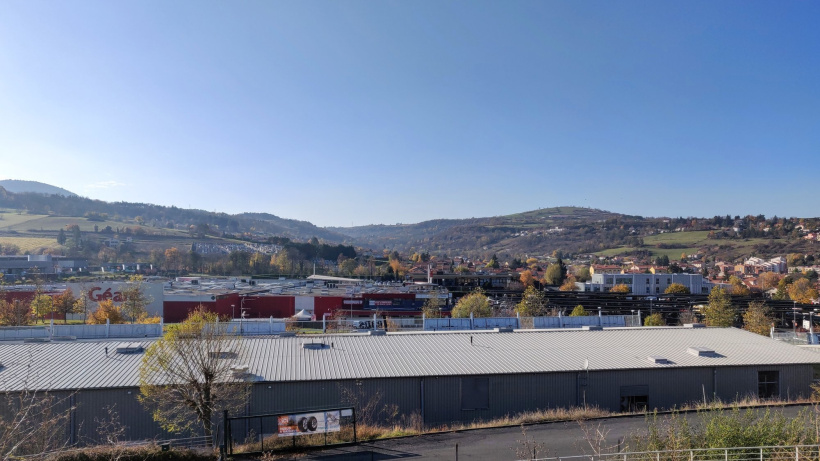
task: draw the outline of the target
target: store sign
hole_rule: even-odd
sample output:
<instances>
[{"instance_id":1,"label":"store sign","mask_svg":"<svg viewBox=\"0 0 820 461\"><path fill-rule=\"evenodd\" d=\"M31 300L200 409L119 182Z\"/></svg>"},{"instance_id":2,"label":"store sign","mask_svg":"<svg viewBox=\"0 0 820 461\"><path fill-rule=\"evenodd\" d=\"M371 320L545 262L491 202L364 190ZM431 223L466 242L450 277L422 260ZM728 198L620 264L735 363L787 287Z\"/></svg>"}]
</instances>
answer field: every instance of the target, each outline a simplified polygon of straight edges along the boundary
<instances>
[{"instance_id":1,"label":"store sign","mask_svg":"<svg viewBox=\"0 0 820 461\"><path fill-rule=\"evenodd\" d=\"M340 432L340 411L335 411L319 412L288 415L282 415L278 417L278 436L285 437L307 435L318 433Z\"/></svg>"}]
</instances>

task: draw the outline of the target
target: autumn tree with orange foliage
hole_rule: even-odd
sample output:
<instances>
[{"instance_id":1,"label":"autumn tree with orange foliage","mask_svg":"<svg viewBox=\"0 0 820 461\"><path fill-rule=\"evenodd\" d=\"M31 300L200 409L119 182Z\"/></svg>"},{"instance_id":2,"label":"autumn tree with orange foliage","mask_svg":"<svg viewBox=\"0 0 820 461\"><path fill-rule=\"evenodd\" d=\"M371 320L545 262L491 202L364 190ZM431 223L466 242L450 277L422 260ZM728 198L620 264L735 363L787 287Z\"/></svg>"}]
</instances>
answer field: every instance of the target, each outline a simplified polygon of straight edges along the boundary
<instances>
[{"instance_id":1,"label":"autumn tree with orange foliage","mask_svg":"<svg viewBox=\"0 0 820 461\"><path fill-rule=\"evenodd\" d=\"M535 280L531 271L529 270L525 270L521 272L519 279L525 288L527 288L533 285Z\"/></svg>"},{"instance_id":2,"label":"autumn tree with orange foliage","mask_svg":"<svg viewBox=\"0 0 820 461\"><path fill-rule=\"evenodd\" d=\"M808 278L801 278L787 286L787 291L792 301L803 304L810 304L814 299L818 298L818 292Z\"/></svg>"},{"instance_id":3,"label":"autumn tree with orange foliage","mask_svg":"<svg viewBox=\"0 0 820 461\"><path fill-rule=\"evenodd\" d=\"M58 295L53 298L53 306L54 312L58 315L63 316L64 320L64 323L67 323L67 315L76 312L76 300L71 290L65 290L62 294Z\"/></svg>"},{"instance_id":4,"label":"autumn tree with orange foliage","mask_svg":"<svg viewBox=\"0 0 820 461\"><path fill-rule=\"evenodd\" d=\"M88 320L88 324L106 324L106 319L112 324L116 324L125 323L125 319L118 307L114 305L112 300L109 299L98 302L98 309L91 313Z\"/></svg>"},{"instance_id":5,"label":"autumn tree with orange foliage","mask_svg":"<svg viewBox=\"0 0 820 461\"><path fill-rule=\"evenodd\" d=\"M571 276L568 276L565 282L560 286L559 290L564 292L568 292L575 291L577 288L575 284L576 284L576 279L573 275L569 275Z\"/></svg>"},{"instance_id":6,"label":"autumn tree with orange foliage","mask_svg":"<svg viewBox=\"0 0 820 461\"><path fill-rule=\"evenodd\" d=\"M631 293L631 289L628 285L624 284L615 284L610 290L610 292L617 293Z\"/></svg>"}]
</instances>

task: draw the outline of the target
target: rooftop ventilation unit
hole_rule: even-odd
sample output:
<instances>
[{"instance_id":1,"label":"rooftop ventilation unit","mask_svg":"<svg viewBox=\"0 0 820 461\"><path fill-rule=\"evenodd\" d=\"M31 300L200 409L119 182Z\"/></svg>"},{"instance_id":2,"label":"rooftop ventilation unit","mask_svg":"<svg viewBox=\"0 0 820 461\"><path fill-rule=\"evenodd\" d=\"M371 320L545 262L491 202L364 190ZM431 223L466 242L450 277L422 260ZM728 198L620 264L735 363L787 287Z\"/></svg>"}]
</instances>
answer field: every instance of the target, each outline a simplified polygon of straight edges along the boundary
<instances>
[{"instance_id":1,"label":"rooftop ventilation unit","mask_svg":"<svg viewBox=\"0 0 820 461\"><path fill-rule=\"evenodd\" d=\"M660 356L649 356L648 359L651 363L658 364L669 364L669 360L665 358Z\"/></svg>"},{"instance_id":2,"label":"rooftop ventilation unit","mask_svg":"<svg viewBox=\"0 0 820 461\"><path fill-rule=\"evenodd\" d=\"M696 346L698 347L689 347L687 350L688 353L695 356L704 357L711 357L715 356L715 351L707 347Z\"/></svg>"},{"instance_id":3,"label":"rooftop ventilation unit","mask_svg":"<svg viewBox=\"0 0 820 461\"><path fill-rule=\"evenodd\" d=\"M141 353L145 350L142 345L138 343L120 343L115 347L115 352L119 354L132 354Z\"/></svg>"},{"instance_id":4,"label":"rooftop ventilation unit","mask_svg":"<svg viewBox=\"0 0 820 461\"><path fill-rule=\"evenodd\" d=\"M684 327L687 328L705 328L706 326L705 324L701 323L687 323L689 324L684 324Z\"/></svg>"},{"instance_id":5,"label":"rooftop ventilation unit","mask_svg":"<svg viewBox=\"0 0 820 461\"><path fill-rule=\"evenodd\" d=\"M231 372L235 375L242 375L247 374L249 370L249 366L246 364L239 364L230 367Z\"/></svg>"},{"instance_id":6,"label":"rooftop ventilation unit","mask_svg":"<svg viewBox=\"0 0 820 461\"><path fill-rule=\"evenodd\" d=\"M386 331L384 330L372 330L368 331L368 333L369 336L382 336L386 335Z\"/></svg>"},{"instance_id":7,"label":"rooftop ventilation unit","mask_svg":"<svg viewBox=\"0 0 820 461\"><path fill-rule=\"evenodd\" d=\"M494 332L501 333L509 333L514 331L514 329L509 327L497 327L493 329Z\"/></svg>"},{"instance_id":8,"label":"rooftop ventilation unit","mask_svg":"<svg viewBox=\"0 0 820 461\"><path fill-rule=\"evenodd\" d=\"M231 358L235 356L236 354L231 350L226 350L222 351L209 351L209 357L212 358L222 359L225 358Z\"/></svg>"},{"instance_id":9,"label":"rooftop ventilation unit","mask_svg":"<svg viewBox=\"0 0 820 461\"><path fill-rule=\"evenodd\" d=\"M581 329L587 331L602 331L604 327L600 326L582 326Z\"/></svg>"},{"instance_id":10,"label":"rooftop ventilation unit","mask_svg":"<svg viewBox=\"0 0 820 461\"><path fill-rule=\"evenodd\" d=\"M318 343L313 343L315 342L308 343L306 342L302 344L303 349L316 350L320 350L325 348L329 348L329 345L322 342Z\"/></svg>"}]
</instances>

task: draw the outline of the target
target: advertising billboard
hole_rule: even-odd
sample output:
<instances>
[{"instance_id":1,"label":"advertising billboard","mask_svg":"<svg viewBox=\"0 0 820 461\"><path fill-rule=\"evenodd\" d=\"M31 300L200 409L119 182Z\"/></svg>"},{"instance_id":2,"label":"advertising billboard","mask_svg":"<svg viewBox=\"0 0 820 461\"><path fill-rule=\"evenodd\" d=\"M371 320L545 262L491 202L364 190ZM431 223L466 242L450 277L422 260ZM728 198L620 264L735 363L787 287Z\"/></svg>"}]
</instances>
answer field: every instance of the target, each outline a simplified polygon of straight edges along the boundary
<instances>
[{"instance_id":1,"label":"advertising billboard","mask_svg":"<svg viewBox=\"0 0 820 461\"><path fill-rule=\"evenodd\" d=\"M282 437L297 436L340 431L340 410L332 411L307 413L278 416L278 435Z\"/></svg>"}]
</instances>

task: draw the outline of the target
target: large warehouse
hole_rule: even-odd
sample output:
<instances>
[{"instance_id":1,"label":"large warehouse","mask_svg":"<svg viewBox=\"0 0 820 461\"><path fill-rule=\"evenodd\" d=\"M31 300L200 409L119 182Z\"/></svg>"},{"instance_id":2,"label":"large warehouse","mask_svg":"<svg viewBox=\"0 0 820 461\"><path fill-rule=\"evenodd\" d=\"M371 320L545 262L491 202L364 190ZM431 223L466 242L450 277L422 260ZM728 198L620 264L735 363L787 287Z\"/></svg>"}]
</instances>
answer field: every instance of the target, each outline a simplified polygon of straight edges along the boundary
<instances>
[{"instance_id":1,"label":"large warehouse","mask_svg":"<svg viewBox=\"0 0 820 461\"><path fill-rule=\"evenodd\" d=\"M230 359L247 365L254 383L249 410L252 415L338 407L348 402L342 402L343 389L354 390L362 395L381 395L382 403L397 405L400 414L419 413L426 425L489 419L528 410L593 404L613 411L667 408L712 397L730 401L748 396L789 399L809 396L820 354L734 328L656 327L591 330L533 330L510 332L430 332L372 335L358 334L299 337L266 337L242 338L238 356ZM71 418L70 439L76 441L94 439L93 421L104 416L108 406L119 412L130 439L165 436L138 401L137 377L142 353L119 354L114 341L70 341L43 343L0 342L0 392L15 392L27 387L66 396L76 408ZM153 341L144 341L139 344L147 348Z\"/></svg>"}]
</instances>

